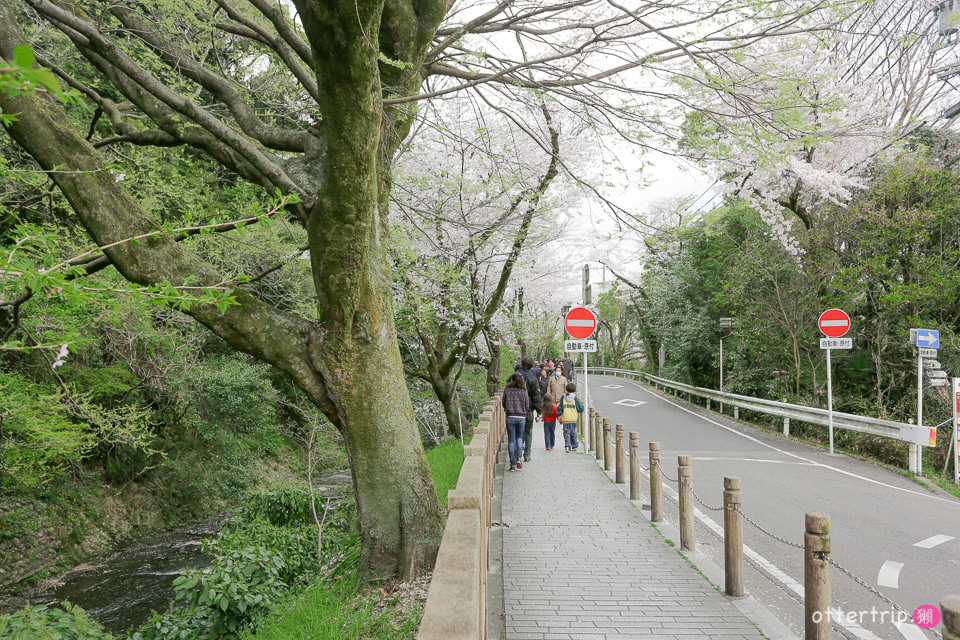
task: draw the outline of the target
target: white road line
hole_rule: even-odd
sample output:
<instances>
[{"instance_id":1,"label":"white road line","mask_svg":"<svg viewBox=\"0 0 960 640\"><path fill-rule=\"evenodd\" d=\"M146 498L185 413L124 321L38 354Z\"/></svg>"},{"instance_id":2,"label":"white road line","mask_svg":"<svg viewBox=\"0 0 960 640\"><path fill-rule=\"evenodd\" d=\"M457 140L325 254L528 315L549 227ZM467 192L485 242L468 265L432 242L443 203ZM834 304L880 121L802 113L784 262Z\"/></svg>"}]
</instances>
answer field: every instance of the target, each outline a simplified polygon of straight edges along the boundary
<instances>
[{"instance_id":1,"label":"white road line","mask_svg":"<svg viewBox=\"0 0 960 640\"><path fill-rule=\"evenodd\" d=\"M907 623L903 623L899 624L895 624L896 627L904 637L907 640L928 640L928 637L920 628L913 624Z\"/></svg>"},{"instance_id":2,"label":"white road line","mask_svg":"<svg viewBox=\"0 0 960 640\"><path fill-rule=\"evenodd\" d=\"M623 399L618 401L612 403L612 404L624 406L633 408L647 403L644 401L640 401L632 399Z\"/></svg>"},{"instance_id":3,"label":"white road line","mask_svg":"<svg viewBox=\"0 0 960 640\"><path fill-rule=\"evenodd\" d=\"M802 462L798 462L783 460L744 458L720 457L709 457L693 456L692 460L711 461L732 461L755 462L782 464L786 464L800 466L819 466L814 463Z\"/></svg>"},{"instance_id":4,"label":"white road line","mask_svg":"<svg viewBox=\"0 0 960 640\"><path fill-rule=\"evenodd\" d=\"M628 381L643 391L694 416L755 443L783 454L835 472L895 490L946 503L956 507L960 507L960 503L954 500L950 500L918 491L903 488L847 471L806 458L800 455L785 451L744 433L703 416L649 390L642 385L633 381Z\"/></svg>"},{"instance_id":5,"label":"white road line","mask_svg":"<svg viewBox=\"0 0 960 640\"><path fill-rule=\"evenodd\" d=\"M928 549L930 549L949 541L956 539L952 536L939 534L928 538L914 544L913 546Z\"/></svg>"},{"instance_id":6,"label":"white road line","mask_svg":"<svg viewBox=\"0 0 960 640\"><path fill-rule=\"evenodd\" d=\"M743 554L797 596L802 604L805 596L804 586L764 557L747 545L742 544ZM881 640L878 636L861 626L856 621L851 621L845 616L835 616L834 622L845 629L854 636L863 640ZM722 540L723 536L723 527L695 506L694 513L696 518ZM662 488L663 492L672 498L675 502L679 503L679 494L669 485L664 484ZM649 472L641 470L641 473L649 478Z\"/></svg>"},{"instance_id":7,"label":"white road line","mask_svg":"<svg viewBox=\"0 0 960 640\"><path fill-rule=\"evenodd\" d=\"M899 588L898 579L899 581L899 574L905 563L902 563L888 560L884 562L879 571L877 581L878 587Z\"/></svg>"}]
</instances>

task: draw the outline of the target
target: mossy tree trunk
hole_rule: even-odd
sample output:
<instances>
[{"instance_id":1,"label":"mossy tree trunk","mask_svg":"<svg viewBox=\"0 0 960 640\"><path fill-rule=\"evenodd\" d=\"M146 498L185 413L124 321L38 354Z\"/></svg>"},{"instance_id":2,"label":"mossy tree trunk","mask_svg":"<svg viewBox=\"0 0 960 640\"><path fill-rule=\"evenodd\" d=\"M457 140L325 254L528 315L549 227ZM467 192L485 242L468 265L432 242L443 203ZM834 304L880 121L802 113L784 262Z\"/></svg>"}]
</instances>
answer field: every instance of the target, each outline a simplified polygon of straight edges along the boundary
<instances>
[{"instance_id":1,"label":"mossy tree trunk","mask_svg":"<svg viewBox=\"0 0 960 640\"><path fill-rule=\"evenodd\" d=\"M417 69L448 5L437 0L333 0L296 2L310 44L322 121L318 126L320 155L297 191L305 198L296 213L307 228L319 319L317 323L272 307L239 288L235 293L237 304L223 312L205 305L184 310L239 350L257 357L289 375L344 435L353 476L363 544L363 563L369 574L412 578L432 568L442 533L442 517L405 384L395 328L390 266L387 257L387 207L392 153L409 132L410 121L383 107L383 86L393 93L415 93L421 82ZM66 170L51 175L93 241L100 246L158 229L158 224L103 167L109 164L70 124L62 107L42 95L0 96L0 109L21 116L7 131L45 169ZM208 263L166 234L137 244L127 243L105 251L110 262L129 281L140 284L193 282L195 286L211 286L223 280ZM89 21L39 0L31 4L89 34L86 41L75 41L79 49L89 42L100 63L130 64ZM7 60L23 38L17 27L18 4L13 0L0 0L0 52ZM226 131L226 138L247 155L237 161L248 175L275 175L288 182L286 175L265 163L265 157ZM171 126L169 136L193 134L197 129L178 129L163 105L157 110ZM148 78L128 66L130 74L149 87ZM238 158L232 151L223 151L224 163ZM394 60L387 64L376 43ZM129 87L121 75L116 77L122 90ZM209 144L214 151L222 151L226 145ZM207 117L185 107L201 121ZM144 100L141 109L157 105Z\"/></svg>"}]
</instances>

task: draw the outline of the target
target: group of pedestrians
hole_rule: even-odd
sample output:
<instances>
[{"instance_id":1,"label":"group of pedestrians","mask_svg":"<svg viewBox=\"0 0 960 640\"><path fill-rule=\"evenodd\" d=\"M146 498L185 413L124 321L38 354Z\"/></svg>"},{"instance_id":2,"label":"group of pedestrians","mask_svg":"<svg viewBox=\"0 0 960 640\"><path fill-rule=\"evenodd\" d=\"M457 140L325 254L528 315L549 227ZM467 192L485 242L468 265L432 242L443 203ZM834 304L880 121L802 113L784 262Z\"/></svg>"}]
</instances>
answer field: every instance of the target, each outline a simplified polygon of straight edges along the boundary
<instances>
[{"instance_id":1,"label":"group of pedestrians","mask_svg":"<svg viewBox=\"0 0 960 640\"><path fill-rule=\"evenodd\" d=\"M556 423L561 422L566 452L576 451L579 445L577 438L577 427L578 417L585 409L576 394L576 386L570 377L574 375L572 362L569 357L559 360L549 359L538 368L531 356L525 356L509 378L502 397L502 404L505 411L511 472L522 469L523 463L531 460L534 422L542 420L546 451L554 449Z\"/></svg>"}]
</instances>

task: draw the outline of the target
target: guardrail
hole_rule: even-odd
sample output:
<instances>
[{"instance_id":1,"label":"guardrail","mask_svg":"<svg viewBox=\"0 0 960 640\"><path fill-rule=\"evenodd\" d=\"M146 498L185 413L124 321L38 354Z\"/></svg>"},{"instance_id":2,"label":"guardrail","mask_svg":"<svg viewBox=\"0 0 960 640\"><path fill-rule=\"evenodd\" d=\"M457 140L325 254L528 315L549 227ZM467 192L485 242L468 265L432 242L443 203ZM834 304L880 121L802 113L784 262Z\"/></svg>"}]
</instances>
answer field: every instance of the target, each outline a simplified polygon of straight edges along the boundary
<instances>
[{"instance_id":1,"label":"guardrail","mask_svg":"<svg viewBox=\"0 0 960 640\"><path fill-rule=\"evenodd\" d=\"M464 447L464 461L456 488L448 492L448 515L418 635L418 640L484 640L487 636L487 581L492 498L497 457L505 432L505 416L498 392L487 402L470 443Z\"/></svg>"},{"instance_id":2,"label":"guardrail","mask_svg":"<svg viewBox=\"0 0 960 640\"><path fill-rule=\"evenodd\" d=\"M644 372L600 367L589 367L587 372L635 378L646 381L656 386L700 397L738 408L780 417L789 420L824 426L829 424L828 410L824 409L756 398L699 387L658 377ZM889 420L861 416L833 411L834 427L906 442L923 446L929 446L930 428L917 426Z\"/></svg>"}]
</instances>

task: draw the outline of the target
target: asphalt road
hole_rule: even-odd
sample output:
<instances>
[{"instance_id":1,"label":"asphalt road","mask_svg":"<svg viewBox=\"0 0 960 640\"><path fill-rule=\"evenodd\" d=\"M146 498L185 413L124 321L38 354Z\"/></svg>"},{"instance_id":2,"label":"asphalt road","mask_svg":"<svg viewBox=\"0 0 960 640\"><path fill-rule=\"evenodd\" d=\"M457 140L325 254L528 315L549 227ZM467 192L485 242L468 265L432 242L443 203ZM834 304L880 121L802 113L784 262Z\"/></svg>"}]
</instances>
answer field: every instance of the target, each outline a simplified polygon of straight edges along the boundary
<instances>
[{"instance_id":1,"label":"asphalt road","mask_svg":"<svg viewBox=\"0 0 960 640\"><path fill-rule=\"evenodd\" d=\"M769 531L791 542L803 544L804 512L821 510L831 517L833 559L908 612L923 604L938 605L943 595L960 594L960 501L939 489L931 490L889 469L762 432L621 378L592 375L589 380L591 403L615 424L624 424L627 431L639 431L645 466L647 442L661 442L662 465L668 476L676 478L677 455L692 455L694 492L708 505L721 506L724 476L741 477L744 513ZM745 556L752 569L746 585L749 591L802 636L803 615L797 591L803 592L803 552L773 539L744 522ZM842 609L846 619L833 629L848 637L892 639L936 637L913 625L894 625L895 608L834 569L833 574L833 606ZM722 514L700 508L697 531L699 549L722 563L722 547L715 532L722 527ZM666 505L667 520L677 523L675 504ZM664 481L665 489L677 485Z\"/></svg>"}]
</instances>

